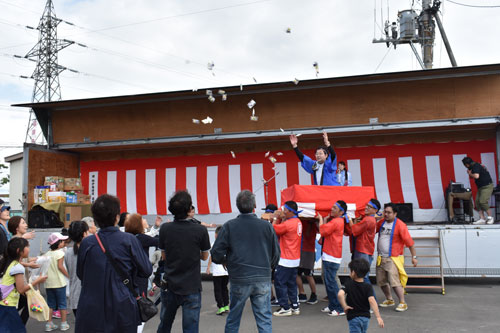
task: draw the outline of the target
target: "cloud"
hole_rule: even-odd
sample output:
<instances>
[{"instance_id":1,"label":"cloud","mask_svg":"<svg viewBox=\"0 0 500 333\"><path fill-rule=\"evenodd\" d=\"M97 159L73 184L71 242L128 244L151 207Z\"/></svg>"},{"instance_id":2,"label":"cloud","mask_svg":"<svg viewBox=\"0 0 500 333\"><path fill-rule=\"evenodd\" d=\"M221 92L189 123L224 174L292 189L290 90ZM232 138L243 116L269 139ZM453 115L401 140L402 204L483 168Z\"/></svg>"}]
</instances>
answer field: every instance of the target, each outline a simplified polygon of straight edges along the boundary
<instances>
[{"instance_id":1,"label":"cloud","mask_svg":"<svg viewBox=\"0 0 500 333\"><path fill-rule=\"evenodd\" d=\"M319 62L320 78L329 77L370 74L379 66L378 72L404 71L420 69L409 47L402 44L395 50L388 51L384 44L372 44L372 38L380 36L380 29L374 25L374 2L364 1L319 0L308 2L293 0L245 1L216 0L212 1L114 0L54 0L56 16L76 25L60 23L57 36L85 44L87 48L73 45L59 52L59 63L81 73L63 72L60 77L62 99L71 99L232 85L253 84L253 76L260 82L291 81L296 77L302 80L315 78L314 61ZM37 26L45 1L19 0L4 0L0 5L0 22L2 29L0 42L0 104L4 106L0 113L11 126L1 134L1 142L23 142L27 124L27 117L5 109L6 104L30 101L34 81L8 76L31 75L35 67L35 63L8 57L13 54L25 55L39 39L37 31L23 29L24 25ZM499 62L499 45L491 39L500 34L500 26L496 24L500 9L469 9L443 2L442 8L444 25L459 65L475 65ZM375 12L380 25L380 12L391 21L396 19L398 10L408 9L410 1L391 2L391 8L382 7L378 6ZM435 67L450 67L447 57L438 34L435 45ZM207 68L208 61L215 61L214 76ZM290 26L292 33L284 32Z\"/></svg>"}]
</instances>

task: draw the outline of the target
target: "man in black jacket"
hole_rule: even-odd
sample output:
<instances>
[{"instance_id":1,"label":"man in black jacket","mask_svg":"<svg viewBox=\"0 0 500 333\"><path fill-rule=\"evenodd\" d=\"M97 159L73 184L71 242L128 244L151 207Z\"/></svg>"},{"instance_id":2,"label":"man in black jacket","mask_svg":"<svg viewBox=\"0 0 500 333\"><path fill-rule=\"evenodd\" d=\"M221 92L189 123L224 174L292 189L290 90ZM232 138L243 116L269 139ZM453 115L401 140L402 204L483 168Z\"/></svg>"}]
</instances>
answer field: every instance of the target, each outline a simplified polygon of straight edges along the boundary
<instances>
[{"instance_id":1,"label":"man in black jacket","mask_svg":"<svg viewBox=\"0 0 500 333\"><path fill-rule=\"evenodd\" d=\"M236 204L241 214L236 218L225 223L220 231L211 251L212 261L227 266L230 283L230 312L226 320L225 332L238 332L242 313L247 299L250 298L257 326L259 332L272 332L271 295L271 270L277 265L280 255L280 250L276 235L271 224L257 217L253 212L256 206L255 197L250 191L244 190L237 195Z\"/></svg>"}]
</instances>

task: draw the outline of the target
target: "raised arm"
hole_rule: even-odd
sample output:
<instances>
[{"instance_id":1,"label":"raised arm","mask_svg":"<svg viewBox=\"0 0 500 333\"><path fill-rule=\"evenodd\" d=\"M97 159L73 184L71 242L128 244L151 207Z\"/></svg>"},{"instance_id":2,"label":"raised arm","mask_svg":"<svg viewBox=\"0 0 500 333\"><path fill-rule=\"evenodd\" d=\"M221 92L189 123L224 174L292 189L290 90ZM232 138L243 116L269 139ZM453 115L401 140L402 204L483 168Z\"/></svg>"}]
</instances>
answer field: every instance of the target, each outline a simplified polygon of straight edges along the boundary
<instances>
[{"instance_id":1,"label":"raised arm","mask_svg":"<svg viewBox=\"0 0 500 333\"><path fill-rule=\"evenodd\" d=\"M297 156L301 162L303 161L304 157L303 153L299 150L298 145L298 139L295 134L291 134L293 135L290 135L290 141L293 148Z\"/></svg>"},{"instance_id":2,"label":"raised arm","mask_svg":"<svg viewBox=\"0 0 500 333\"><path fill-rule=\"evenodd\" d=\"M331 145L326 132L323 132L324 145L327 147L329 155L329 157L333 163L334 159L335 161L336 155L336 154L334 150L332 145Z\"/></svg>"}]
</instances>

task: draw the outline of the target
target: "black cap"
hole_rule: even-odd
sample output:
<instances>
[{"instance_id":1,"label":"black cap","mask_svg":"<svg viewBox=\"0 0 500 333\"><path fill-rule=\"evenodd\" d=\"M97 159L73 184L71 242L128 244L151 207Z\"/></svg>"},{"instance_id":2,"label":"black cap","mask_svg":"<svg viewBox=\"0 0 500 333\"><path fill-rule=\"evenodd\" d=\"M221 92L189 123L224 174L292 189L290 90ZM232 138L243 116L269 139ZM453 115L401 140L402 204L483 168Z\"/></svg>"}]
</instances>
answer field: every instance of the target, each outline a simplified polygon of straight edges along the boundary
<instances>
[{"instance_id":1,"label":"black cap","mask_svg":"<svg viewBox=\"0 0 500 333\"><path fill-rule=\"evenodd\" d=\"M261 210L263 210L267 213L271 213L277 210L278 209L276 205L272 204L268 204L264 209Z\"/></svg>"}]
</instances>

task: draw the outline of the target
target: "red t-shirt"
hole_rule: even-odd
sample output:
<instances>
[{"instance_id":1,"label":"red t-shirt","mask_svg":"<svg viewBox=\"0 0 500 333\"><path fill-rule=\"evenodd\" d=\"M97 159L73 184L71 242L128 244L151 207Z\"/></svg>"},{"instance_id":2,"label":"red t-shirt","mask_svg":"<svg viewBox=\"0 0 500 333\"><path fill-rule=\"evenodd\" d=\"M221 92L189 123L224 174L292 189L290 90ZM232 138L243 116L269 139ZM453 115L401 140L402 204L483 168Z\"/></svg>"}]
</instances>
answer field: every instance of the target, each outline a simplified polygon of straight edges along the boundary
<instances>
[{"instance_id":1,"label":"red t-shirt","mask_svg":"<svg viewBox=\"0 0 500 333\"><path fill-rule=\"evenodd\" d=\"M301 250L302 226L300 219L296 218L292 218L285 221L280 224L273 225L276 233L279 237L280 247L281 253L280 258L279 265L286 267L298 267L300 262Z\"/></svg>"},{"instance_id":2,"label":"red t-shirt","mask_svg":"<svg viewBox=\"0 0 500 333\"><path fill-rule=\"evenodd\" d=\"M355 244L355 249L356 251L370 255L373 255L375 247L374 239L375 237L377 226L377 222L373 216L366 216L358 223L353 225L352 228L347 224L348 234L351 236L356 237ZM351 251L353 250L351 243Z\"/></svg>"},{"instance_id":3,"label":"red t-shirt","mask_svg":"<svg viewBox=\"0 0 500 333\"><path fill-rule=\"evenodd\" d=\"M320 234L324 237L323 246L323 254L322 259L330 262L340 263L342 256L342 244L344 232L344 228L345 220L339 216L338 218L334 218L330 221L320 226Z\"/></svg>"}]
</instances>

